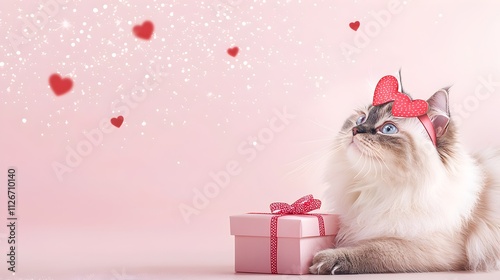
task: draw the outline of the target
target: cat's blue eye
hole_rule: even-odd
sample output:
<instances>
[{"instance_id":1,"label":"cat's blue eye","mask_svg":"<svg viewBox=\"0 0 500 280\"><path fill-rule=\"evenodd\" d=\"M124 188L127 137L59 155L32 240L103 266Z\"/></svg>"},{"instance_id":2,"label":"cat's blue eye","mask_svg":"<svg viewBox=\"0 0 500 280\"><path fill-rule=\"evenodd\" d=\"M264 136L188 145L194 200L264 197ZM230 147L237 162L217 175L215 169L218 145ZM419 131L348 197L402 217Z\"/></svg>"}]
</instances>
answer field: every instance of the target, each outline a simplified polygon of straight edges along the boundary
<instances>
[{"instance_id":1,"label":"cat's blue eye","mask_svg":"<svg viewBox=\"0 0 500 280\"><path fill-rule=\"evenodd\" d=\"M397 127L393 124L391 123L390 123L383 125L380 129L380 131L384 134L394 134L398 132L398 131Z\"/></svg>"},{"instance_id":2,"label":"cat's blue eye","mask_svg":"<svg viewBox=\"0 0 500 280\"><path fill-rule=\"evenodd\" d=\"M365 122L366 118L366 117L364 114L359 117L358 118L356 122L356 125L359 125Z\"/></svg>"}]
</instances>

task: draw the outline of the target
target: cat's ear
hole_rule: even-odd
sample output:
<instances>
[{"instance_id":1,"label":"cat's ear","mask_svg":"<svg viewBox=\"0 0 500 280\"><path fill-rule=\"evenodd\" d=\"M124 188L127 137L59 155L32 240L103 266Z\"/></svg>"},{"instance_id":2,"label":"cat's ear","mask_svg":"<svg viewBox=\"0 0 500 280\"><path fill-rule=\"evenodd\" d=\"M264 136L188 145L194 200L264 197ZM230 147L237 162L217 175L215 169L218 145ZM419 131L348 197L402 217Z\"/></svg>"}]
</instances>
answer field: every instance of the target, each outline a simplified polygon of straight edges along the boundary
<instances>
[{"instance_id":1,"label":"cat's ear","mask_svg":"<svg viewBox=\"0 0 500 280\"><path fill-rule=\"evenodd\" d=\"M435 130L437 139L438 138L445 134L450 120L449 101L449 88L445 88L438 91L430 97L427 101L429 105L429 111L428 113Z\"/></svg>"}]
</instances>

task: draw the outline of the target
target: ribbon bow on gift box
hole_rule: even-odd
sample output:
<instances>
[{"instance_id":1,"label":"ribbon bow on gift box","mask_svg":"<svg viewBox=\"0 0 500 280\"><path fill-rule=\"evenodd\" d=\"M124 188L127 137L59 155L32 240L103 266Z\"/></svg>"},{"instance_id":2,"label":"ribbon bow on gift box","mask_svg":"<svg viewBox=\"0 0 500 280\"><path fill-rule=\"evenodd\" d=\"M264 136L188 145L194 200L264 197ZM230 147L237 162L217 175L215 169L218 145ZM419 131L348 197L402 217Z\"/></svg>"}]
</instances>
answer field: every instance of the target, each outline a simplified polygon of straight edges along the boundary
<instances>
[{"instance_id":1,"label":"ribbon bow on gift box","mask_svg":"<svg viewBox=\"0 0 500 280\"><path fill-rule=\"evenodd\" d=\"M296 201L292 205L282 202L275 202L270 204L270 209L272 214L304 214L313 210L319 209L321 206L321 201L318 199L314 199L312 195L307 195L302 197Z\"/></svg>"},{"instance_id":2,"label":"ribbon bow on gift box","mask_svg":"<svg viewBox=\"0 0 500 280\"><path fill-rule=\"evenodd\" d=\"M323 217L319 214L313 214L307 213L313 210L319 209L321 205L321 201L318 199L314 199L313 195L307 195L300 198L296 201L290 205L286 203L282 202L275 202L270 204L271 214L275 215L271 217L270 230L270 251L271 273L276 275L278 272L277 264L278 254L278 238L277 234L278 224L278 219L283 216L288 215L309 215L316 216L318 220L318 224L320 236L325 236L325 229Z\"/></svg>"}]
</instances>

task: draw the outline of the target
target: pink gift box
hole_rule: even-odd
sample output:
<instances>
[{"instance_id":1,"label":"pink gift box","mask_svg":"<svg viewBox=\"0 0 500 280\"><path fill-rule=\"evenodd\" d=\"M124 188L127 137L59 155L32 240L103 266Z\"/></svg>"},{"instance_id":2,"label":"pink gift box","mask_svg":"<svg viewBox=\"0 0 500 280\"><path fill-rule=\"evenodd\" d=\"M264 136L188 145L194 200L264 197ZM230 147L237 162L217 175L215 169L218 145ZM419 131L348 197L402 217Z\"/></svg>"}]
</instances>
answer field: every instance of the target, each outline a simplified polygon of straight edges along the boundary
<instances>
[{"instance_id":1,"label":"pink gift box","mask_svg":"<svg viewBox=\"0 0 500 280\"><path fill-rule=\"evenodd\" d=\"M334 244L334 238L338 230L338 219L337 215L327 214L320 214L324 221L325 235L320 237L320 229L318 217L314 215L286 215L278 217L277 230L277 258L276 262L278 274L305 274L309 273L309 268L312 263L312 259L315 253L323 249L332 248ZM240 272L263 273L272 273L271 266L271 239L270 235L271 231L270 226L272 217L277 215L269 214L243 214L230 217L230 225L231 235L235 235L235 271Z\"/></svg>"}]
</instances>

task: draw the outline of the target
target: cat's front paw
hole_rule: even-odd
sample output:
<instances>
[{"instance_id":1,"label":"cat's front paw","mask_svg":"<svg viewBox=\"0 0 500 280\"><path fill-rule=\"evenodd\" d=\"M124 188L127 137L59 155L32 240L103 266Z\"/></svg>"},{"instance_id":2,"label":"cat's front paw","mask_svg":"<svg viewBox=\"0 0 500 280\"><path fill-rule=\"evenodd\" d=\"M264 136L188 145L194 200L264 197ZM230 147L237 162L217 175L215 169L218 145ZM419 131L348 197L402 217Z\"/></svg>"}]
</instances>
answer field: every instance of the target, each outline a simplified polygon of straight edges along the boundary
<instances>
[{"instance_id":1,"label":"cat's front paw","mask_svg":"<svg viewBox=\"0 0 500 280\"><path fill-rule=\"evenodd\" d=\"M313 263L309 270L313 274L341 274L354 273L351 270L352 265L349 259L348 255L346 251L342 249L328 249L318 252L313 258Z\"/></svg>"}]
</instances>

